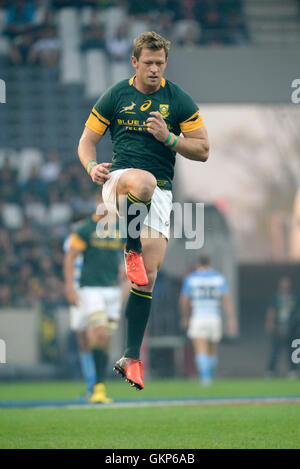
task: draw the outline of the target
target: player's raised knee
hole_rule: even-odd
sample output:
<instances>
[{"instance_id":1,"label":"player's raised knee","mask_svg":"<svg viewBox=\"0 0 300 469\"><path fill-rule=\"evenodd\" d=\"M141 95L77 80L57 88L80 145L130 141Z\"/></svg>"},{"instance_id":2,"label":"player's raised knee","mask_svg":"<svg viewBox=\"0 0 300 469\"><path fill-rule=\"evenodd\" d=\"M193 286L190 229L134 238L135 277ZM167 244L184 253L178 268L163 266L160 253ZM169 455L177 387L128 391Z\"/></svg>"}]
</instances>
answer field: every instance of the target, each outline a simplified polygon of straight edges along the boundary
<instances>
[{"instance_id":1,"label":"player's raised knee","mask_svg":"<svg viewBox=\"0 0 300 469\"><path fill-rule=\"evenodd\" d=\"M157 185L157 182L155 177L149 172L145 171L141 171L138 178L134 183L134 189L133 189L141 200L147 200L151 198L155 189Z\"/></svg>"}]
</instances>

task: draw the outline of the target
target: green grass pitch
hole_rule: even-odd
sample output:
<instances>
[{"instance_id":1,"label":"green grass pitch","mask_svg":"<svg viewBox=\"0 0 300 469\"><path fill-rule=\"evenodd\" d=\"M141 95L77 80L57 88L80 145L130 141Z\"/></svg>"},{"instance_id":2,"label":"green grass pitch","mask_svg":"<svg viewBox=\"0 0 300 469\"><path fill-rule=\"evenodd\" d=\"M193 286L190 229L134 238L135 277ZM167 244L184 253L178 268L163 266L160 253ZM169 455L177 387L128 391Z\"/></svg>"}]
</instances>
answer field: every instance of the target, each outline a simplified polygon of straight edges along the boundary
<instances>
[{"instance_id":1,"label":"green grass pitch","mask_svg":"<svg viewBox=\"0 0 300 469\"><path fill-rule=\"evenodd\" d=\"M68 408L0 409L0 448L70 448L129 449L190 449L213 448L300 448L300 404L248 404L246 405L228 405L183 407L107 408L100 406L93 408ZM197 381L148 381L144 391L137 392L121 381L110 381L107 385L108 394L115 399L140 400L151 398L208 397L206 398L254 396L300 396L300 381L272 380L218 380L210 388L202 388ZM72 399L77 398L84 388L83 383L71 382L47 382L42 383L0 383L0 401L11 400Z\"/></svg>"}]
</instances>

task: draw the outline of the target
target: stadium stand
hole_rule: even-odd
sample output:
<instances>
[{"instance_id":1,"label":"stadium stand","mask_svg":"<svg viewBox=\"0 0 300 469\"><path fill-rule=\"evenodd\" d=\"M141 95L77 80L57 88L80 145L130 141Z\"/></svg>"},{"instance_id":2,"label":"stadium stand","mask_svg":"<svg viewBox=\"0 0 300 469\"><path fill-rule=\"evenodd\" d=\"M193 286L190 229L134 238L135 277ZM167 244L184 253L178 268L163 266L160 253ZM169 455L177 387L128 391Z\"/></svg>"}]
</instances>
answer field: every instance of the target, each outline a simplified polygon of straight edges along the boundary
<instances>
[{"instance_id":1,"label":"stadium stand","mask_svg":"<svg viewBox=\"0 0 300 469\"><path fill-rule=\"evenodd\" d=\"M286 0L284 3L279 0L244 0L244 10L247 17L247 21L251 38L251 42L256 45L263 44L283 45L296 44L300 44L299 2L296 0Z\"/></svg>"},{"instance_id":2,"label":"stadium stand","mask_svg":"<svg viewBox=\"0 0 300 469\"><path fill-rule=\"evenodd\" d=\"M153 29L167 36L178 46L189 45L199 47L258 45L272 43L281 45L300 42L299 2L295 0L229 0L225 1L211 0L196 1L188 0L119 1L49 0L32 1L20 0L18 4L23 18L16 24L15 4L7 0L0 0L0 76L7 84L7 106L0 105L0 255L4 261L0 267L0 307L13 307L24 308L52 302L56 306L65 305L62 275L62 241L67 234L72 216L88 215L93 210L95 189L79 164L76 155L77 143L90 109L99 95L109 86L129 74L130 48L125 45L141 32ZM173 344L178 362L182 358L179 350L182 344L178 323L178 307L175 294L171 293L163 297L173 299L165 309L165 314L153 316L150 331L153 340L148 343L153 350ZM168 292L179 290L180 278L174 281L163 275L157 285L157 298L161 300L159 288L164 285ZM108 160L111 153L111 142L106 134L97 161ZM39 52L44 48L58 51L48 62ZM159 338L167 331L171 338L170 342ZM121 28L124 41L117 39ZM50 29L51 33L47 39L44 32Z\"/></svg>"}]
</instances>

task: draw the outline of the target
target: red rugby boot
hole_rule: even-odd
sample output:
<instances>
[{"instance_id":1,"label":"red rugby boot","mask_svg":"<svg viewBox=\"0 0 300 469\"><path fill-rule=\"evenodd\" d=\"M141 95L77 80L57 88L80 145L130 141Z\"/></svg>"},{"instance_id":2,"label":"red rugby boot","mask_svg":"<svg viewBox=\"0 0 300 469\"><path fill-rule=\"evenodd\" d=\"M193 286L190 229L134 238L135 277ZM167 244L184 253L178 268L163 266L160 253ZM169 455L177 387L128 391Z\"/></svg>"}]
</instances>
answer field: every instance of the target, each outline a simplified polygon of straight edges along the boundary
<instances>
[{"instance_id":1,"label":"red rugby boot","mask_svg":"<svg viewBox=\"0 0 300 469\"><path fill-rule=\"evenodd\" d=\"M130 384L138 390L144 389L143 378L143 363L139 360L134 359L130 358L123 357L115 363L114 369L117 373L122 375Z\"/></svg>"},{"instance_id":2,"label":"red rugby boot","mask_svg":"<svg viewBox=\"0 0 300 469\"><path fill-rule=\"evenodd\" d=\"M124 258L126 270L126 273L129 279L135 284L141 286L148 284L148 279L143 259L142 254L132 250L128 252L124 251Z\"/></svg>"}]
</instances>

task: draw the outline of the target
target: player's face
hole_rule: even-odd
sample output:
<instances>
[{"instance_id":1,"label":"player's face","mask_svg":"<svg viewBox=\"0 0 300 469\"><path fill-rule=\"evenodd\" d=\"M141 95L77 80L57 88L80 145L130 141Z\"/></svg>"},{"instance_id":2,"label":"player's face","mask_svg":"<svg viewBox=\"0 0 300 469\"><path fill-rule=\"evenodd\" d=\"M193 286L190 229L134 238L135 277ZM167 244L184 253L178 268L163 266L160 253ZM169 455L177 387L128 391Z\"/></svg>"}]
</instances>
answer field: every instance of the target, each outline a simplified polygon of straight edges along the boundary
<instances>
[{"instance_id":1,"label":"player's face","mask_svg":"<svg viewBox=\"0 0 300 469\"><path fill-rule=\"evenodd\" d=\"M158 89L160 86L162 76L166 67L166 58L164 49L158 50L154 50L146 48L143 48L139 59L136 59L136 57L132 57L132 63L136 70L136 77L139 83L141 83L145 88L154 89Z\"/></svg>"}]
</instances>

